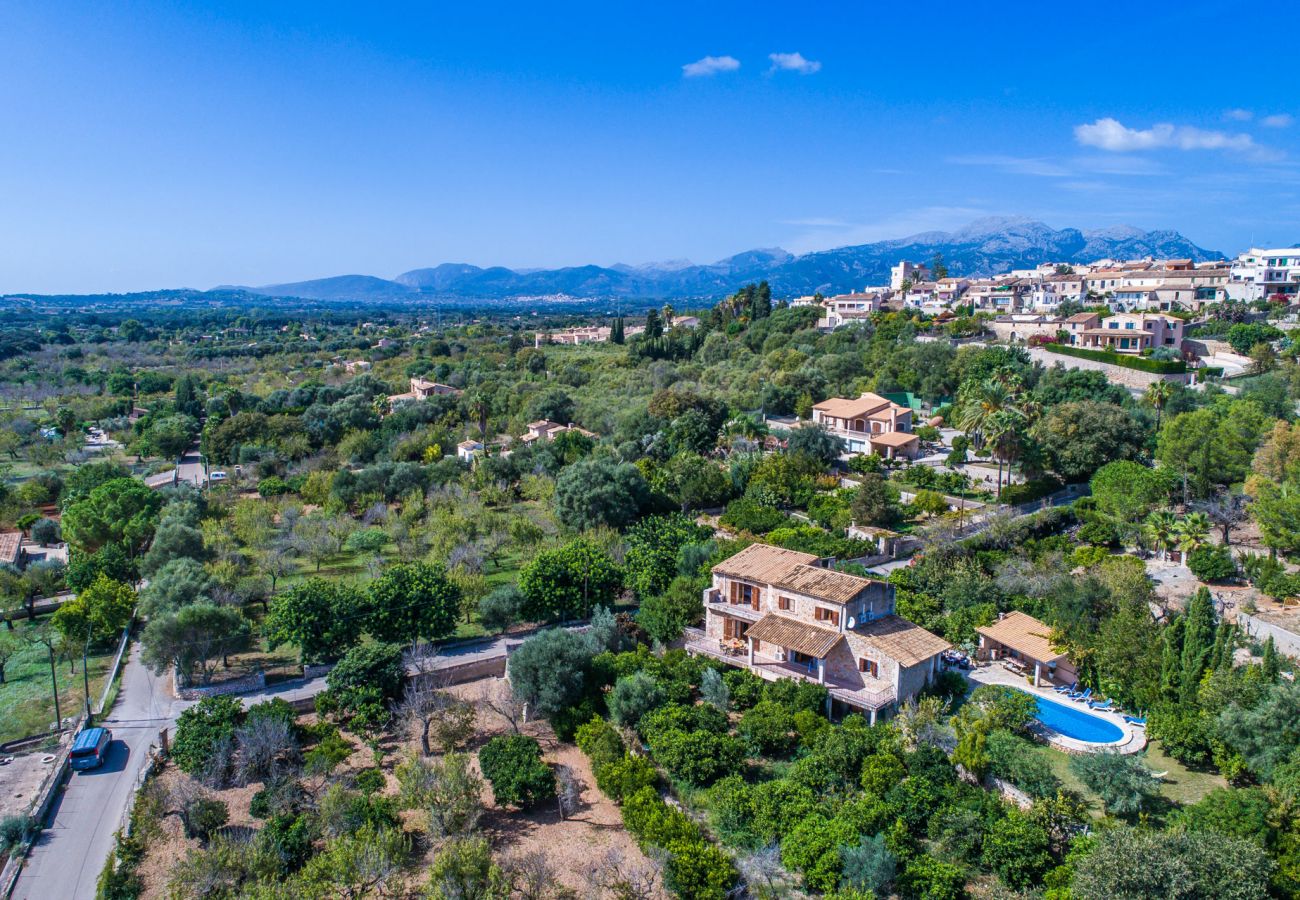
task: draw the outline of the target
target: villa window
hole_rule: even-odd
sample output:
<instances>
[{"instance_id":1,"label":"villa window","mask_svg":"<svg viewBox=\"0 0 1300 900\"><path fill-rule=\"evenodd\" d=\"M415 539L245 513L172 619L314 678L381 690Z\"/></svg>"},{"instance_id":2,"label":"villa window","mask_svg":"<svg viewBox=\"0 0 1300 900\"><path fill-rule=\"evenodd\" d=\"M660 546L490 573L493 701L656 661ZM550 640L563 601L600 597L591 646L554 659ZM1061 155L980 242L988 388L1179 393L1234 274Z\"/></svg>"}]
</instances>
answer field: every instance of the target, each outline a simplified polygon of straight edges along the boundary
<instances>
[{"instance_id":1,"label":"villa window","mask_svg":"<svg viewBox=\"0 0 1300 900\"><path fill-rule=\"evenodd\" d=\"M759 589L753 586L736 582L731 582L731 588L730 603L734 605L748 605L755 609L758 609L759 596Z\"/></svg>"},{"instance_id":2,"label":"villa window","mask_svg":"<svg viewBox=\"0 0 1300 900\"><path fill-rule=\"evenodd\" d=\"M867 674L873 677L879 677L878 668L878 662L864 658L859 658L859 669L860 673Z\"/></svg>"},{"instance_id":3,"label":"villa window","mask_svg":"<svg viewBox=\"0 0 1300 900\"><path fill-rule=\"evenodd\" d=\"M787 611L792 609L792 602L790 598L781 595L778 599L778 609Z\"/></svg>"},{"instance_id":4,"label":"villa window","mask_svg":"<svg viewBox=\"0 0 1300 900\"><path fill-rule=\"evenodd\" d=\"M825 621L829 622L833 625L838 626L839 622L839 612L820 607L816 607L814 611L814 618L818 621Z\"/></svg>"}]
</instances>

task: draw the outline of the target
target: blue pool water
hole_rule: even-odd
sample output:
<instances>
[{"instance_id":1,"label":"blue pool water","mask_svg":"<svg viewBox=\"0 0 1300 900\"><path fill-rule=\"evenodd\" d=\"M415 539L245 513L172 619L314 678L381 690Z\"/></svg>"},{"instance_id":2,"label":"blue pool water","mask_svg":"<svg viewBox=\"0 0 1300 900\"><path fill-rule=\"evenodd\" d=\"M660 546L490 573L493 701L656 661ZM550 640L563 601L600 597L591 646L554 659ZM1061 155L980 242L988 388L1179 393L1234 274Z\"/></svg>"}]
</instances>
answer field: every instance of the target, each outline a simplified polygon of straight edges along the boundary
<instances>
[{"instance_id":1,"label":"blue pool water","mask_svg":"<svg viewBox=\"0 0 1300 900\"><path fill-rule=\"evenodd\" d=\"M1068 705L1056 702L1035 694L1037 706L1036 718L1046 726L1067 737L1081 741L1097 743L1108 743L1117 741L1124 737L1124 732L1116 725L1109 721L1091 713L1081 704Z\"/></svg>"}]
</instances>

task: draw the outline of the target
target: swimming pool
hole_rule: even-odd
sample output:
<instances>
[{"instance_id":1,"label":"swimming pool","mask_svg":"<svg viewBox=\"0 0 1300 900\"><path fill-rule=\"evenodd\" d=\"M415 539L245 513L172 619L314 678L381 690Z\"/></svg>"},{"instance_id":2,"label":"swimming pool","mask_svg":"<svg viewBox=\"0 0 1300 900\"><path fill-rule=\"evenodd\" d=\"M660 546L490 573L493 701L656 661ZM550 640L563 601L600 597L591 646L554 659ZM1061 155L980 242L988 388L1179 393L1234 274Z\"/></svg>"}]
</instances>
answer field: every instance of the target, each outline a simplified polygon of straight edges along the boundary
<instances>
[{"instance_id":1,"label":"swimming pool","mask_svg":"<svg viewBox=\"0 0 1300 900\"><path fill-rule=\"evenodd\" d=\"M1114 743L1125 737L1124 731L1115 724L1089 712L1081 706L1067 705L1053 701L1037 694L1033 694L1037 704L1036 718L1046 726L1064 736L1075 740L1092 743Z\"/></svg>"}]
</instances>

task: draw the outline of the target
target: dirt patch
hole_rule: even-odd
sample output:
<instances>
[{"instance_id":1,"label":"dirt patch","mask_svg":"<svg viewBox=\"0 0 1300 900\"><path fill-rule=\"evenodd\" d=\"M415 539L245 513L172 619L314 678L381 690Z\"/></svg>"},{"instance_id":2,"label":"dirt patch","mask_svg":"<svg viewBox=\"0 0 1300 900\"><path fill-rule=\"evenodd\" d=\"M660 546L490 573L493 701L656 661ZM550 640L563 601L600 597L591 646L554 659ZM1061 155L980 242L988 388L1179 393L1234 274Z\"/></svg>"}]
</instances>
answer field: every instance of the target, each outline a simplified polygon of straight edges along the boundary
<instances>
[{"instance_id":1,"label":"dirt patch","mask_svg":"<svg viewBox=\"0 0 1300 900\"><path fill-rule=\"evenodd\" d=\"M11 815L27 814L42 785L52 772L54 763L44 761L47 757L58 753L58 746L22 754L0 753L0 761L13 759L0 765L0 818Z\"/></svg>"},{"instance_id":2,"label":"dirt patch","mask_svg":"<svg viewBox=\"0 0 1300 900\"><path fill-rule=\"evenodd\" d=\"M568 818L561 818L557 805L550 804L529 813L494 806L489 785L484 784L483 801L486 808L478 830L488 838L498 859L537 854L544 856L557 882L580 893L588 887L588 875L612 854L620 858L624 867L649 868L649 862L623 827L619 809L598 790L587 759L576 747L559 743L546 722L523 724L521 731L538 739L548 764L566 766L581 786L577 808ZM143 900L164 900L175 865L200 843L185 837L178 817L166 815L138 870L144 885ZM428 869L440 846L419 831L422 814L417 811L402 812L403 825L412 835L417 854L402 885L389 885L392 896L417 895L427 878ZM251 816L248 805L262 784L256 783L211 793L228 805L230 830L259 829L265 824ZM382 757L380 768L388 779L383 794L395 795L399 787L392 771L410 754L418 752L418 741L412 736L391 733L380 742ZM473 754L492 737L513 732L507 720L478 705L474 736L464 750ZM351 734L344 734L357 749L332 777L345 778L349 773L376 766L374 753ZM480 699L486 686L500 684L495 678L453 686L447 691L471 703ZM156 790L171 792L191 779L170 765L156 777ZM312 714L299 719L304 725L315 720Z\"/></svg>"}]
</instances>

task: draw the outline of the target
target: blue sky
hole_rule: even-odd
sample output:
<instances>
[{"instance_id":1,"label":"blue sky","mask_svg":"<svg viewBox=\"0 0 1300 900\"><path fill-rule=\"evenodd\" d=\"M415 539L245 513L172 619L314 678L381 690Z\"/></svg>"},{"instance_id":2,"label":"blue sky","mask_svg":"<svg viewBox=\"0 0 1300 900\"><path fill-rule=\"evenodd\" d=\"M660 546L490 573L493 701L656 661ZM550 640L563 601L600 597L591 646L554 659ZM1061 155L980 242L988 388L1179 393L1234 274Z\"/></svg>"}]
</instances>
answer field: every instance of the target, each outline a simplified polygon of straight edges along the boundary
<instances>
[{"instance_id":1,"label":"blue sky","mask_svg":"<svg viewBox=\"0 0 1300 900\"><path fill-rule=\"evenodd\" d=\"M983 215L1031 215L1057 227L1126 224L1179 230L1203 246L1226 251L1300 240L1300 101L1285 27L1295 19L1288 5L1208 3L981 4L765 3L547 4L103 3L9 0L0 17L0 291L78 292L287 281L353 272L386 276L444 260L526 267L689 258L701 263L757 246L780 246L798 252L958 226Z\"/></svg>"}]
</instances>

